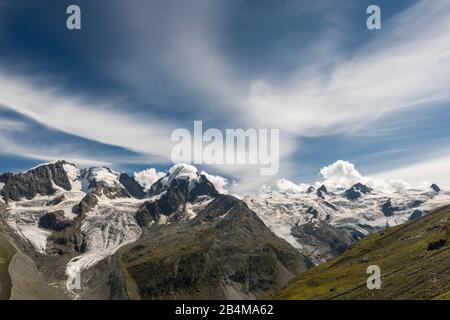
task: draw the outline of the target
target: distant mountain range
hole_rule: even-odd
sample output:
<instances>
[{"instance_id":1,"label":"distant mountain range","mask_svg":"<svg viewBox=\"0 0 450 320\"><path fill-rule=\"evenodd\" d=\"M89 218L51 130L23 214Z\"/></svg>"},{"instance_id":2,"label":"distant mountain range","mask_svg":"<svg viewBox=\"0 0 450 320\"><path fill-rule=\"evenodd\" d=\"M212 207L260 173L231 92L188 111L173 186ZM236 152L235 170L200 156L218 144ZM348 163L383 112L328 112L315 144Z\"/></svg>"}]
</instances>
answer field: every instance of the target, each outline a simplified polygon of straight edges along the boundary
<instances>
[{"instance_id":1,"label":"distant mountain range","mask_svg":"<svg viewBox=\"0 0 450 320\"><path fill-rule=\"evenodd\" d=\"M328 191L326 186L297 193L273 192L248 195L243 198L219 193L206 175L200 174L194 166L182 164L174 166L148 189L144 189L133 177L104 167L80 169L64 160L38 166L20 174L3 173L0 177L0 254L0 297L35 299L249 299L266 297L286 286L293 279L313 267L348 251L357 241L377 231L423 217L436 208L450 203L450 193L434 185L425 190L407 190L395 193L377 193L360 182L345 190ZM81 288L72 288L72 284L77 282L79 276Z\"/></svg>"},{"instance_id":2,"label":"distant mountain range","mask_svg":"<svg viewBox=\"0 0 450 320\"><path fill-rule=\"evenodd\" d=\"M435 183L426 189L412 189L390 193L375 191L361 183L357 183L348 189L339 189L331 192L323 185L316 190L312 187L305 192L270 192L247 196L242 198L250 207L276 235L284 239L305 255L315 264L320 264L342 253L352 244L368 235L388 227L392 227L421 217L433 210L450 203L450 192L441 190Z\"/></svg>"}]
</instances>

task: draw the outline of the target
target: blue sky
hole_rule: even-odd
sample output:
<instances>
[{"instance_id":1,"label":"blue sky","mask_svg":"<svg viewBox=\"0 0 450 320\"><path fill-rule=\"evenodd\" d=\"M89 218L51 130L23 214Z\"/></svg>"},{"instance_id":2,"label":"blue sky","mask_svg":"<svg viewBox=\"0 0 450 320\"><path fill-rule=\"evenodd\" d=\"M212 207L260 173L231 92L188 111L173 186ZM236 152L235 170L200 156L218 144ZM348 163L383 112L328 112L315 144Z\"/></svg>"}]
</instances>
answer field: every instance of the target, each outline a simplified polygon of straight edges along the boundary
<instances>
[{"instance_id":1,"label":"blue sky","mask_svg":"<svg viewBox=\"0 0 450 320\"><path fill-rule=\"evenodd\" d=\"M354 163L363 174L403 179L415 183L425 180L450 186L449 160L450 76L450 3L445 0L410 1L259 1L216 0L160 1L76 1L50 1L0 0L0 171L20 171L44 161L66 158L81 166L104 165L130 172L152 167L162 170L170 167L170 133L177 128L192 128L194 120L201 120L208 128L279 128L281 136L280 173L275 177L263 177L246 167L223 167L205 168L210 172L237 179L242 189L251 189L282 177L298 182L316 180L319 169L341 158ZM65 25L66 7L78 3L82 12L82 31L68 31ZM379 4L382 14L382 30L372 32L366 28L366 7L371 4Z\"/></svg>"}]
</instances>

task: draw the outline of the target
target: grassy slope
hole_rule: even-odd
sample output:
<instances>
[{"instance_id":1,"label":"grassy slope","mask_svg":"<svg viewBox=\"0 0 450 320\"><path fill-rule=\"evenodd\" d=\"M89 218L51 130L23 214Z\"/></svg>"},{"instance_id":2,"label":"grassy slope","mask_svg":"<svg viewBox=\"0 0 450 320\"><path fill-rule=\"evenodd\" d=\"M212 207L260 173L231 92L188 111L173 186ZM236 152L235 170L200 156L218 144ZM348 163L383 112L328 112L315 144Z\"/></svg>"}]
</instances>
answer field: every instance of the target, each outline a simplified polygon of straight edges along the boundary
<instances>
[{"instance_id":1,"label":"grassy slope","mask_svg":"<svg viewBox=\"0 0 450 320\"><path fill-rule=\"evenodd\" d=\"M450 299L450 206L446 206L418 220L379 232L359 242L342 255L324 264L309 270L294 280L286 287L273 296L274 299ZM369 265L379 265L382 273L382 286L380 290L368 290L366 284L368 276L365 271ZM428 250L429 244L442 239L446 242L444 246L434 250Z\"/></svg>"}]
</instances>

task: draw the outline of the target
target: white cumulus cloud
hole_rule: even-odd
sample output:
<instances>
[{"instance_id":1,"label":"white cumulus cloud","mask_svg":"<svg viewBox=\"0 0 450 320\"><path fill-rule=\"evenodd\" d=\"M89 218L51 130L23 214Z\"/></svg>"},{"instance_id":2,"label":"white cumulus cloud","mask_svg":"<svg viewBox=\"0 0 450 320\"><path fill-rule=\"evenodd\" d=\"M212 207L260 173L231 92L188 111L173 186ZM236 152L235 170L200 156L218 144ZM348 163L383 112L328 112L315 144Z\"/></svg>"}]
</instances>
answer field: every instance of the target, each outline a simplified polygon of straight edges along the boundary
<instances>
[{"instance_id":1,"label":"white cumulus cloud","mask_svg":"<svg viewBox=\"0 0 450 320\"><path fill-rule=\"evenodd\" d=\"M224 194L228 194L228 190L227 188L228 184L228 180L226 178L216 175L208 174L207 172L203 171L202 170L201 174L206 176L206 177L214 186L216 190L220 193Z\"/></svg>"},{"instance_id":2,"label":"white cumulus cloud","mask_svg":"<svg viewBox=\"0 0 450 320\"><path fill-rule=\"evenodd\" d=\"M364 184L376 191L389 193L402 191L411 187L407 182L399 179L392 179L388 180L381 178L376 178L364 176L356 169L355 165L347 161L339 160L334 163L321 169L319 173L323 176L323 181L318 181L314 184L317 186L324 184L328 189L333 190L350 188L354 184L359 182Z\"/></svg>"},{"instance_id":3,"label":"white cumulus cloud","mask_svg":"<svg viewBox=\"0 0 450 320\"><path fill-rule=\"evenodd\" d=\"M329 191L335 191L347 189L359 182L366 185L377 192L391 193L400 191L411 188L410 184L400 179L386 179L379 177L364 176L358 171L354 164L344 160L339 160L331 164L320 169L320 175L323 178L312 184L317 188L324 184ZM293 193L299 193L306 192L310 185L305 183L295 183L287 179L283 178L276 181L276 190L280 192ZM260 192L269 193L273 191L273 190L270 186L265 184L260 188ZM429 184L425 186L424 184L415 186L421 188L429 187Z\"/></svg>"},{"instance_id":4,"label":"white cumulus cloud","mask_svg":"<svg viewBox=\"0 0 450 320\"><path fill-rule=\"evenodd\" d=\"M154 183L159 179L165 175L166 174L162 172L158 172L155 168L150 168L139 172L135 172L134 175L136 181L146 190L150 189L153 183Z\"/></svg>"},{"instance_id":5,"label":"white cumulus cloud","mask_svg":"<svg viewBox=\"0 0 450 320\"><path fill-rule=\"evenodd\" d=\"M289 180L282 178L277 181L276 184L277 189L281 192L296 193L300 192L304 192L308 189L309 185L303 183L299 184L295 184L295 183Z\"/></svg>"}]
</instances>

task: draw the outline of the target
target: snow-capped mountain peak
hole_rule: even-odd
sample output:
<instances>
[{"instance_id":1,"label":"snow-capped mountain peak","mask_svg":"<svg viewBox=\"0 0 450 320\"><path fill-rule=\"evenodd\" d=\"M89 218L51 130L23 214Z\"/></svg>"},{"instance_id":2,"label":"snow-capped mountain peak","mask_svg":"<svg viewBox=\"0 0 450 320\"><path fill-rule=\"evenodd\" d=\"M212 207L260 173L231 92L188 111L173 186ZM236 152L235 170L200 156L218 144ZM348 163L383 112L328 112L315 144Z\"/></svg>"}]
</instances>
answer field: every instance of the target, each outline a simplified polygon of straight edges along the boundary
<instances>
[{"instance_id":1,"label":"snow-capped mountain peak","mask_svg":"<svg viewBox=\"0 0 450 320\"><path fill-rule=\"evenodd\" d=\"M184 181L188 186L188 191L192 190L200 181L201 177L196 167L188 164L180 163L182 164L177 164L171 167L166 175L161 178L152 185L148 193L152 196L159 194L166 191L171 185L174 181L179 180Z\"/></svg>"},{"instance_id":2,"label":"snow-capped mountain peak","mask_svg":"<svg viewBox=\"0 0 450 320\"><path fill-rule=\"evenodd\" d=\"M105 167L92 167L92 168L81 170L81 175L80 177L82 186L82 190L86 192L93 192L96 186L101 183L109 187L122 187L119 180L120 173L114 171L109 168Z\"/></svg>"},{"instance_id":3,"label":"snow-capped mountain peak","mask_svg":"<svg viewBox=\"0 0 450 320\"><path fill-rule=\"evenodd\" d=\"M365 194L371 193L372 189L363 184L359 182L355 184L351 187L352 188L347 189L344 193L347 199L352 200L358 199L360 197Z\"/></svg>"}]
</instances>

